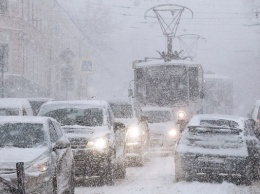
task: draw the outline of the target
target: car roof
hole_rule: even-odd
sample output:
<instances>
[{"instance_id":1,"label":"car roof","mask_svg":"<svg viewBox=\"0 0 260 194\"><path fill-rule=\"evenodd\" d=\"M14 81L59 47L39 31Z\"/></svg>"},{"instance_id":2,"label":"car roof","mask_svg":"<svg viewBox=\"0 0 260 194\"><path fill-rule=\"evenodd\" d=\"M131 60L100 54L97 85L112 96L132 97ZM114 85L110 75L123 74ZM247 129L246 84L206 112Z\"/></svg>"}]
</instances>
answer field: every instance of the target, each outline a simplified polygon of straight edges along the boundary
<instances>
[{"instance_id":1,"label":"car roof","mask_svg":"<svg viewBox=\"0 0 260 194\"><path fill-rule=\"evenodd\" d=\"M28 116L0 116L0 123L38 123L45 124L49 122L47 121L51 120L49 119L54 120L48 117L44 117Z\"/></svg>"},{"instance_id":2,"label":"car roof","mask_svg":"<svg viewBox=\"0 0 260 194\"><path fill-rule=\"evenodd\" d=\"M153 106L149 107L151 106L145 106L147 107L143 107L141 108L143 112L152 111L172 111L172 109L168 107L151 107Z\"/></svg>"},{"instance_id":3,"label":"car roof","mask_svg":"<svg viewBox=\"0 0 260 194\"><path fill-rule=\"evenodd\" d=\"M218 120L220 119L233 121L237 123L238 123L240 129L243 129L244 127L244 121L247 120L246 118L238 116L225 115L211 114L202 114L198 115L194 115L191 119L188 124L188 126L200 126L200 121L203 120Z\"/></svg>"},{"instance_id":4,"label":"car roof","mask_svg":"<svg viewBox=\"0 0 260 194\"><path fill-rule=\"evenodd\" d=\"M109 106L108 102L104 100L77 100L73 101L49 101L43 104L40 110L38 115L43 115L47 112L62 108L70 108L77 107L90 108L94 108L107 109Z\"/></svg>"},{"instance_id":5,"label":"car roof","mask_svg":"<svg viewBox=\"0 0 260 194\"><path fill-rule=\"evenodd\" d=\"M73 101L49 101L44 104L45 105L62 105L60 106L65 105L85 105L93 107L106 107L108 106L108 102L104 100L75 100Z\"/></svg>"},{"instance_id":6,"label":"car roof","mask_svg":"<svg viewBox=\"0 0 260 194\"><path fill-rule=\"evenodd\" d=\"M0 107L7 108L19 108L23 106L26 107L31 107L30 103L29 103L28 99L22 98L1 98L0 101Z\"/></svg>"}]
</instances>

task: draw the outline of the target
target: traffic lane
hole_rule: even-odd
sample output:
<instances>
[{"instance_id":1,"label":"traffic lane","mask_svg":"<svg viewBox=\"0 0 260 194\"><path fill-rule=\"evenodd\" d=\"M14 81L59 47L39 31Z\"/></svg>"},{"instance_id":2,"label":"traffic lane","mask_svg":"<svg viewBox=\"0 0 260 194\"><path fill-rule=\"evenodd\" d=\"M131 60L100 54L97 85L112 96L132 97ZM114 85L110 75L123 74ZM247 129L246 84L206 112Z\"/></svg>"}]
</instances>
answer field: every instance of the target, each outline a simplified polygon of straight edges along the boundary
<instances>
[{"instance_id":1,"label":"traffic lane","mask_svg":"<svg viewBox=\"0 0 260 194\"><path fill-rule=\"evenodd\" d=\"M144 167L131 167L127 168L126 179L117 180L115 186L88 187L76 187L76 194L83 194L87 193L96 194L112 194L116 193L129 194L166 194L170 193L177 194L220 194L255 194L260 193L260 189L259 182L255 182L250 186L238 186L232 183L225 182L221 183L192 182L183 181L176 183L174 179L174 161L173 157L155 157L157 158L152 158L150 162L146 163Z\"/></svg>"}]
</instances>

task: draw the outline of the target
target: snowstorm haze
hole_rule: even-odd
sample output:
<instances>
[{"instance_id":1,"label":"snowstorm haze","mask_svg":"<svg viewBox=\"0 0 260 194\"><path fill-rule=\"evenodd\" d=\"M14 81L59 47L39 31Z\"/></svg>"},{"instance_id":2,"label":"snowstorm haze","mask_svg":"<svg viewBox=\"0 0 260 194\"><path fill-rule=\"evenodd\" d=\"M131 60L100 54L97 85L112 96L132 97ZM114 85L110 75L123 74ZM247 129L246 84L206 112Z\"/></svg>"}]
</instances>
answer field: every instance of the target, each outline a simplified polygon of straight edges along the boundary
<instances>
[{"instance_id":1,"label":"snowstorm haze","mask_svg":"<svg viewBox=\"0 0 260 194\"><path fill-rule=\"evenodd\" d=\"M151 7L160 4L170 3L177 4L188 7L193 11L194 15L192 20L189 14L185 12L178 28L177 35L186 34L197 34L206 38L207 42L203 41L199 42L197 56L194 60L201 63L205 71L212 71L218 74L228 76L234 80L234 113L240 115L245 115L250 112L256 99L260 98L260 91L258 87L260 81L259 46L259 27L252 25L256 19L253 8L260 3L256 1L238 0L215 0L211 1L207 0L177 0L173 1L169 0L110 0L111 1L81 0L74 1L68 0L58 0L64 8L85 33L89 40L90 44L90 49L88 55L95 63L95 72L88 77L89 85L89 96L105 97L116 96L116 97L127 96L127 90L129 83L133 78L132 61L146 57L158 57L156 50L162 51L165 50L165 40L157 20L149 18L146 21L143 16L145 11ZM173 44L173 50L180 50L179 45Z\"/></svg>"}]
</instances>

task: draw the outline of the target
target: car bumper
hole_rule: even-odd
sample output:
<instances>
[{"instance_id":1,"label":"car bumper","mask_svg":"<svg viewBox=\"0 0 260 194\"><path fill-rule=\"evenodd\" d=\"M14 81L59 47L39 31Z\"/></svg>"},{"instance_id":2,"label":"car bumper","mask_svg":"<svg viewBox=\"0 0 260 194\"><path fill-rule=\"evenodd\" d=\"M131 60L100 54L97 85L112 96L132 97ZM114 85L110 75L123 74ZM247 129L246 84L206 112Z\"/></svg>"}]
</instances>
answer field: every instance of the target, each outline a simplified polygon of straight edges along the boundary
<instances>
[{"instance_id":1,"label":"car bumper","mask_svg":"<svg viewBox=\"0 0 260 194\"><path fill-rule=\"evenodd\" d=\"M75 174L76 178L93 178L100 177L100 176L103 171L103 169L107 168L107 164L108 166L107 160L109 156L109 154L107 150L100 151L96 150L73 150L73 154L75 162Z\"/></svg>"},{"instance_id":2,"label":"car bumper","mask_svg":"<svg viewBox=\"0 0 260 194\"><path fill-rule=\"evenodd\" d=\"M206 174L222 176L240 177L245 176L248 170L247 168L249 161L245 158L227 157L205 156L175 156L175 167L179 168L190 175L208 175Z\"/></svg>"},{"instance_id":3,"label":"car bumper","mask_svg":"<svg viewBox=\"0 0 260 194\"><path fill-rule=\"evenodd\" d=\"M151 139L150 142L150 150L151 154L170 154L174 153L175 146L176 144L176 140L159 139Z\"/></svg>"},{"instance_id":4,"label":"car bumper","mask_svg":"<svg viewBox=\"0 0 260 194\"><path fill-rule=\"evenodd\" d=\"M135 142L134 141L126 143L125 153L126 159L133 158L141 157L143 153L142 154L143 150L143 147L142 142L137 141Z\"/></svg>"}]
</instances>

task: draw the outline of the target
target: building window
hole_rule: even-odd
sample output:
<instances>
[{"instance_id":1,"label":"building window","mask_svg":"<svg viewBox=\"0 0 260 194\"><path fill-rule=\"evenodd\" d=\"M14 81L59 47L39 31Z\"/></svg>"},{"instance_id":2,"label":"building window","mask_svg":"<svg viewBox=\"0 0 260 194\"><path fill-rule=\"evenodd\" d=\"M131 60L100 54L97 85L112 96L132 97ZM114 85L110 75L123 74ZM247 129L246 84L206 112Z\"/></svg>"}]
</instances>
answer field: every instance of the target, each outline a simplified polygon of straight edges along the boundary
<instances>
[{"instance_id":1,"label":"building window","mask_svg":"<svg viewBox=\"0 0 260 194\"><path fill-rule=\"evenodd\" d=\"M0 0L0 14L6 14L8 11L8 0Z\"/></svg>"}]
</instances>

